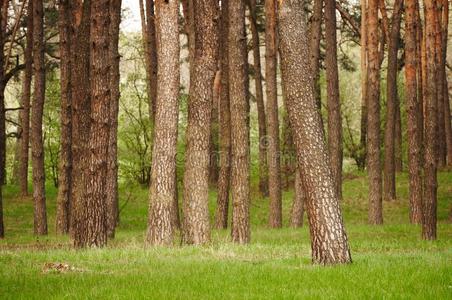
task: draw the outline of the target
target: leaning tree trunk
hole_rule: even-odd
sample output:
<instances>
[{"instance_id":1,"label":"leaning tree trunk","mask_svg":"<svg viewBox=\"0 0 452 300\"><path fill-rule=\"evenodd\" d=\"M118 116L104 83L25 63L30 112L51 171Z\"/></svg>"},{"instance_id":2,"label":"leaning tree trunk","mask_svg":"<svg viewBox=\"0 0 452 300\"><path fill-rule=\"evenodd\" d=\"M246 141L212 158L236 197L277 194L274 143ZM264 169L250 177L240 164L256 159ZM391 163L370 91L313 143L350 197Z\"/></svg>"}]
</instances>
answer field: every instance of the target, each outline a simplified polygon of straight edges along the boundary
<instances>
[{"instance_id":1,"label":"leaning tree trunk","mask_svg":"<svg viewBox=\"0 0 452 300\"><path fill-rule=\"evenodd\" d=\"M22 104L23 110L20 111L20 117L22 124L22 131L20 149L20 158L19 162L18 179L22 197L28 195L28 175L29 155L30 133L30 109L31 89L31 85L33 70L33 59L32 55L33 49L33 1L29 1L27 11L27 22L26 45L24 56L25 62L25 71L22 88Z\"/></svg>"},{"instance_id":2,"label":"leaning tree trunk","mask_svg":"<svg viewBox=\"0 0 452 300\"><path fill-rule=\"evenodd\" d=\"M157 89L157 106L154 125L155 131L152 158L150 196L147 236L146 240L149 245L171 245L173 241L173 229L172 218L176 188L175 176L176 168L176 154L178 117L179 77L179 32L178 23L179 1L175 0L159 0L155 1L156 14L155 18L158 62L157 71L158 82Z\"/></svg>"},{"instance_id":3,"label":"leaning tree trunk","mask_svg":"<svg viewBox=\"0 0 452 300\"><path fill-rule=\"evenodd\" d=\"M117 148L118 118L120 91L119 87L120 83L120 56L118 47L119 45L119 38L121 18L121 6L122 0L110 0L110 20L109 35L110 51L109 55L110 59L110 84L111 98L109 115L110 121L108 148L108 163L106 181L107 228L107 236L114 239L115 229L118 223L119 217L118 181L118 165Z\"/></svg>"},{"instance_id":4,"label":"leaning tree trunk","mask_svg":"<svg viewBox=\"0 0 452 300\"><path fill-rule=\"evenodd\" d=\"M400 31L401 18L403 6L403 0L395 0L388 45L388 56L387 79L387 105L385 131L384 142L385 147L384 168L384 200L391 201L396 199L395 170L396 172L395 163L396 111L397 101L397 91L398 51Z\"/></svg>"},{"instance_id":5,"label":"leaning tree trunk","mask_svg":"<svg viewBox=\"0 0 452 300\"><path fill-rule=\"evenodd\" d=\"M276 33L276 0L265 0L266 32L265 38L266 42L266 69L265 67L266 79L267 111L267 116L268 136L266 145L268 148L269 184L270 207L269 220L269 225L273 228L278 228L282 227L282 212L280 158L279 120L278 115L277 80L277 56Z\"/></svg>"},{"instance_id":6,"label":"leaning tree trunk","mask_svg":"<svg viewBox=\"0 0 452 300\"><path fill-rule=\"evenodd\" d=\"M426 89L426 96L424 99L425 109L425 120L424 137L425 141L424 158L424 194L422 212L423 210L422 231L422 238L428 240L436 240L437 202L437 110L437 71L435 41L436 26L437 18L436 1L429 0L425 0L424 3L426 11L425 16L426 54L427 68L426 80L427 84Z\"/></svg>"},{"instance_id":7,"label":"leaning tree trunk","mask_svg":"<svg viewBox=\"0 0 452 300\"><path fill-rule=\"evenodd\" d=\"M4 59L5 61L4 52L4 32L6 31L3 25L6 24L5 20L3 19L5 15L5 6L0 4L0 239L4 238L3 206L2 199L2 190L4 182L6 150L6 137L5 130L6 130L4 93L5 89L4 72Z\"/></svg>"},{"instance_id":8,"label":"leaning tree trunk","mask_svg":"<svg viewBox=\"0 0 452 300\"><path fill-rule=\"evenodd\" d=\"M72 156L72 122L71 109L72 105L71 100L71 39L70 26L71 20L70 5L69 1L61 1L59 5L59 30L60 52L60 78L61 100L60 124L61 130L60 143L59 166L57 206L56 231L59 234L65 234L69 232L69 228L71 188Z\"/></svg>"},{"instance_id":9,"label":"leaning tree trunk","mask_svg":"<svg viewBox=\"0 0 452 300\"><path fill-rule=\"evenodd\" d=\"M417 10L416 0L406 0L405 41L405 87L407 115L408 160L409 182L410 223L420 224L422 216L422 186L421 154L420 132L424 129L419 127L420 109L421 103L418 94L417 70L420 66L420 61L417 55L417 26L422 26L417 21L416 9Z\"/></svg>"},{"instance_id":10,"label":"leaning tree trunk","mask_svg":"<svg viewBox=\"0 0 452 300\"><path fill-rule=\"evenodd\" d=\"M325 35L326 45L326 56L325 60L326 68L327 94L328 122L328 148L331 161L331 167L333 172L333 176L338 197L342 199L342 161L343 157L342 136L342 125L341 108L339 90L339 80L337 54L336 17L336 0L325 0L325 23L326 31Z\"/></svg>"},{"instance_id":11,"label":"leaning tree trunk","mask_svg":"<svg viewBox=\"0 0 452 300\"><path fill-rule=\"evenodd\" d=\"M233 208L232 215L232 238L233 242L244 244L250 242L249 203L250 205L249 174L249 165L250 161L249 144L249 136L247 82L247 68L245 20L245 5L244 0L230 1L228 8L229 14L229 30L228 34L229 50L229 83L231 126L231 191Z\"/></svg>"},{"instance_id":12,"label":"leaning tree trunk","mask_svg":"<svg viewBox=\"0 0 452 300\"><path fill-rule=\"evenodd\" d=\"M190 83L190 95L188 112L187 143L184 182L184 220L183 241L187 244L204 244L210 242L209 206L209 169L210 157L209 153L211 126L210 127L213 98L213 88L217 67L218 45L216 22L218 11L218 0L193 0L194 11L198 12L194 16L194 53Z\"/></svg>"},{"instance_id":13,"label":"leaning tree trunk","mask_svg":"<svg viewBox=\"0 0 452 300\"><path fill-rule=\"evenodd\" d=\"M221 4L220 31L220 44L219 53L221 72L221 76L219 114L219 139L220 161L220 166L218 182L218 187L217 206L215 220L215 228L219 229L223 229L227 228L228 221L229 195L229 190L231 170L230 164L231 154L231 130L229 96L229 86L228 33L229 27L228 0L223 0Z\"/></svg>"},{"instance_id":14,"label":"leaning tree trunk","mask_svg":"<svg viewBox=\"0 0 452 300\"><path fill-rule=\"evenodd\" d=\"M378 35L379 26L378 21L378 0L369 0L368 15L368 85L367 89L368 93L367 130L367 161L369 184L369 223L374 224L383 224L382 205L382 183L380 153L380 62L378 47L379 42Z\"/></svg>"},{"instance_id":15,"label":"leaning tree trunk","mask_svg":"<svg viewBox=\"0 0 452 300\"><path fill-rule=\"evenodd\" d=\"M34 97L32 105L31 124L31 140L32 156L33 178L34 219L34 233L37 235L47 235L47 220L46 209L45 186L44 153L43 135L42 130L43 112L45 96L45 71L44 52L45 48L44 43L44 22L43 0L33 0L33 25L34 29L33 36L33 51L34 73L35 77L34 86Z\"/></svg>"},{"instance_id":16,"label":"leaning tree trunk","mask_svg":"<svg viewBox=\"0 0 452 300\"><path fill-rule=\"evenodd\" d=\"M297 154L298 166L302 177L303 185L306 189L307 209L310 228L312 254L313 262L322 264L350 263L351 259L347 238L343 224L338 198L331 169L329 163L328 151L324 141L324 136L321 126L320 116L317 109L307 59L309 52L307 48L306 25L302 0L280 0L278 14L279 34L279 44L281 59L281 70L284 95Z\"/></svg>"}]
</instances>

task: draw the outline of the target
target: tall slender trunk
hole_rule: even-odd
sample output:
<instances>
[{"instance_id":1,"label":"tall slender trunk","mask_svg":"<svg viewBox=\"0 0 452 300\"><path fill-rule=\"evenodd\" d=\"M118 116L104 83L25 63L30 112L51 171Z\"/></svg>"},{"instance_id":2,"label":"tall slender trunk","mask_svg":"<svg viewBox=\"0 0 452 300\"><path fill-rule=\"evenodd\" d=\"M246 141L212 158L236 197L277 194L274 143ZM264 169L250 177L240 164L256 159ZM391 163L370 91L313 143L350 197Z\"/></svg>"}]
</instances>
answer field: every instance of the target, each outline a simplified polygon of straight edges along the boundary
<instances>
[{"instance_id":1,"label":"tall slender trunk","mask_svg":"<svg viewBox=\"0 0 452 300\"><path fill-rule=\"evenodd\" d=\"M109 35L110 51L109 55L110 59L110 89L111 93L109 117L110 119L108 148L108 163L106 181L107 228L107 234L109 238L113 238L115 234L115 229L119 220L118 178L118 159L117 148L118 118L120 91L119 87L120 83L120 65L119 42L119 38L121 18L121 6L122 0L110 0L110 22Z\"/></svg>"},{"instance_id":2,"label":"tall slender trunk","mask_svg":"<svg viewBox=\"0 0 452 300\"><path fill-rule=\"evenodd\" d=\"M378 0L369 0L368 15L368 85L367 89L368 93L367 132L367 161L369 184L369 223L374 224L383 224L382 205L382 180L380 154L380 60L378 48L379 43L378 32L379 28L378 23Z\"/></svg>"},{"instance_id":3,"label":"tall slender trunk","mask_svg":"<svg viewBox=\"0 0 452 300\"><path fill-rule=\"evenodd\" d=\"M265 30L266 50L265 56L266 66L265 70L266 76L267 113L268 138L267 140L269 173L269 186L270 204L269 225L273 228L278 228L282 227L282 210L281 187L280 158L279 124L278 111L277 84L277 56L276 33L276 0L265 0L265 6L266 26Z\"/></svg>"},{"instance_id":4,"label":"tall slender trunk","mask_svg":"<svg viewBox=\"0 0 452 300\"><path fill-rule=\"evenodd\" d=\"M391 20L391 26L389 35L388 48L387 86L387 102L386 119L384 141L385 152L384 163L384 199L388 201L396 200L395 167L395 163L396 113L398 101L397 88L398 52L401 18L403 6L403 0L395 0L393 14Z\"/></svg>"},{"instance_id":5,"label":"tall slender trunk","mask_svg":"<svg viewBox=\"0 0 452 300\"><path fill-rule=\"evenodd\" d=\"M7 14L5 13L8 7L8 3L3 3L0 6L0 239L4 238L3 206L2 192L4 181L5 170L6 148L6 135L5 130L6 130L4 94L5 89L4 72L4 39L5 41L4 33L6 32L5 27Z\"/></svg>"},{"instance_id":6,"label":"tall slender trunk","mask_svg":"<svg viewBox=\"0 0 452 300\"><path fill-rule=\"evenodd\" d=\"M247 68L245 18L245 5L244 0L230 1L228 8L229 14L229 29L228 33L229 49L229 87L230 101L231 123L231 182L232 208L232 228L231 232L233 242L244 244L250 242L249 203L250 205L249 174L250 155L249 150L249 133L248 110L247 81Z\"/></svg>"},{"instance_id":7,"label":"tall slender trunk","mask_svg":"<svg viewBox=\"0 0 452 300\"><path fill-rule=\"evenodd\" d=\"M441 66L441 70L444 82L443 87L444 115L445 132L445 136L447 163L448 166L452 166L452 141L451 114L449 96L447 75L445 65L447 61L447 50L448 38L449 16L449 1L443 0L442 21L441 20L442 34L442 41L441 45L442 49L442 62L445 64Z\"/></svg>"},{"instance_id":8,"label":"tall slender trunk","mask_svg":"<svg viewBox=\"0 0 452 300\"><path fill-rule=\"evenodd\" d=\"M331 166L337 194L340 200L342 197L342 161L343 157L342 138L342 123L341 108L339 90L339 80L337 54L336 17L336 0L325 0L326 48L326 56L325 60L326 68L327 94L328 120L328 148L331 161Z\"/></svg>"},{"instance_id":9,"label":"tall slender trunk","mask_svg":"<svg viewBox=\"0 0 452 300\"><path fill-rule=\"evenodd\" d=\"M437 202L437 144L438 146L437 135L437 103L438 105L437 96L437 77L436 42L435 44L437 17L438 17L436 6L436 2L431 0L424 0L425 10L425 30L426 40L425 45L427 68L426 80L427 84L426 96L424 100L425 109L425 120L424 137L425 141L424 160L424 194L422 212L423 210L422 231L422 238L428 240L436 240Z\"/></svg>"},{"instance_id":10,"label":"tall slender trunk","mask_svg":"<svg viewBox=\"0 0 452 300\"><path fill-rule=\"evenodd\" d=\"M444 82L446 74L445 71L446 53L443 54L442 37L443 32L442 27L442 19L443 1L435 1L436 11L437 11L436 24L435 46L436 52L437 74L437 137L437 168L442 169L446 165L447 149L445 130L444 101ZM444 49L446 51L447 42Z\"/></svg>"},{"instance_id":11,"label":"tall slender trunk","mask_svg":"<svg viewBox=\"0 0 452 300\"><path fill-rule=\"evenodd\" d=\"M33 37L33 54L35 81L34 84L34 97L32 105L31 124L32 165L33 169L33 188L34 210L34 233L37 235L47 235L47 229L46 201L45 192L44 149L42 127L44 102L45 100L45 86L44 37L44 21L43 0L33 0L33 24L34 28Z\"/></svg>"},{"instance_id":12,"label":"tall slender trunk","mask_svg":"<svg viewBox=\"0 0 452 300\"><path fill-rule=\"evenodd\" d=\"M71 181L72 179L70 210L70 231L73 241L74 246L77 248L87 245L86 225L85 218L86 214L87 202L83 195L85 187L84 183L86 172L89 166L88 163L89 151L87 147L91 123L91 105L90 50L90 30L91 0L84 0L83 3L79 1L72 2L71 17L71 32L73 33L71 41L74 50L71 51L72 59L71 79L72 83L72 167Z\"/></svg>"},{"instance_id":13,"label":"tall slender trunk","mask_svg":"<svg viewBox=\"0 0 452 300\"><path fill-rule=\"evenodd\" d=\"M269 195L269 179L267 157L267 129L266 112L264 104L264 100L261 69L259 34L258 30L256 0L247 0L250 12L249 16L252 39L253 55L253 61L256 95L256 99L258 118L259 148L259 188L262 195L267 196ZM266 78L267 90L268 88L268 78Z\"/></svg>"},{"instance_id":14,"label":"tall slender trunk","mask_svg":"<svg viewBox=\"0 0 452 300\"><path fill-rule=\"evenodd\" d=\"M30 133L30 109L31 89L31 85L33 70L33 60L32 56L33 50L33 1L29 1L28 5L26 42L26 46L24 54L25 64L25 70L22 88L22 96L21 101L23 109L20 112L20 116L22 127L22 131L20 147L20 157L19 162L18 179L22 197L28 195L28 175L29 155Z\"/></svg>"},{"instance_id":15,"label":"tall slender trunk","mask_svg":"<svg viewBox=\"0 0 452 300\"><path fill-rule=\"evenodd\" d=\"M300 173L297 169L295 176L295 187L292 207L291 209L291 213L290 226L295 228L302 227L303 225L303 218L305 202L305 196L306 196L303 190L303 184Z\"/></svg>"},{"instance_id":16,"label":"tall slender trunk","mask_svg":"<svg viewBox=\"0 0 452 300\"><path fill-rule=\"evenodd\" d=\"M231 133L230 110L229 85L229 61L228 57L229 49L228 39L229 23L228 0L222 0L221 6L220 29L220 48L219 52L221 72L220 101L219 108L219 139L220 161L220 166L218 182L218 190L217 205L215 221L215 227L218 229L223 229L227 228L228 220L229 192L231 169L230 163L231 157Z\"/></svg>"},{"instance_id":17,"label":"tall slender trunk","mask_svg":"<svg viewBox=\"0 0 452 300\"><path fill-rule=\"evenodd\" d=\"M420 108L420 95L418 96L417 68L420 68L420 62L417 50L417 26L423 26L417 22L416 10L417 10L416 0L406 0L405 41L405 75L407 119L408 155L409 187L410 213L410 222L416 224L420 224L422 215L422 185L421 154L420 133L423 127L419 128Z\"/></svg>"},{"instance_id":18,"label":"tall slender trunk","mask_svg":"<svg viewBox=\"0 0 452 300\"><path fill-rule=\"evenodd\" d=\"M326 146L312 86L312 78L309 73L309 67L307 59L309 52L307 47L306 26L302 0L280 0L278 9L279 45L281 60L281 70L285 100L297 154L298 167L301 172L303 185L306 189L307 201L307 209L310 228L312 254L313 262L322 264L350 263L351 259L347 238L344 228L333 176L329 162L328 152Z\"/></svg>"},{"instance_id":19,"label":"tall slender trunk","mask_svg":"<svg viewBox=\"0 0 452 300\"><path fill-rule=\"evenodd\" d=\"M322 17L323 4L323 0L314 0L313 12L311 20L310 35L310 42L309 46L310 52L310 65L312 73L314 90L317 106L320 113L321 107L321 95L319 78L320 76L320 43L322 35L321 33ZM322 126L323 129L323 123Z\"/></svg>"},{"instance_id":20,"label":"tall slender trunk","mask_svg":"<svg viewBox=\"0 0 452 300\"><path fill-rule=\"evenodd\" d=\"M400 108L401 104L399 96L397 95L396 99L395 108L395 128L394 135L395 133L394 144L394 156L395 172L402 172L403 170L403 158L402 151L403 153L402 129L403 131L402 126L401 113Z\"/></svg>"},{"instance_id":21,"label":"tall slender trunk","mask_svg":"<svg viewBox=\"0 0 452 300\"><path fill-rule=\"evenodd\" d=\"M61 129L60 144L58 187L57 205L56 232L59 234L65 234L69 232L69 228L71 188L72 156L72 151L71 147L72 141L71 94L72 90L71 81L71 70L72 66L71 53L71 35L70 31L71 17L71 6L69 1L61 1L59 5L59 30L60 52L61 61L60 62L60 77L61 99L60 125Z\"/></svg>"},{"instance_id":22,"label":"tall slender trunk","mask_svg":"<svg viewBox=\"0 0 452 300\"><path fill-rule=\"evenodd\" d=\"M368 31L367 24L368 26L367 15L368 6L367 4L368 0L360 0L361 6L361 34L360 41L361 45L360 52L361 82L361 111L360 134L360 146L362 153L362 162L358 165L358 169L364 170L367 153L367 120L368 84L368 46L367 48L368 40Z\"/></svg>"},{"instance_id":23,"label":"tall slender trunk","mask_svg":"<svg viewBox=\"0 0 452 300\"><path fill-rule=\"evenodd\" d=\"M190 83L190 95L188 112L187 141L184 181L184 223L183 242L189 244L204 244L210 242L209 205L209 168L210 158L209 151L211 127L211 117L213 98L213 88L217 67L218 45L216 21L218 13L218 0L193 0L193 7L196 12L194 16L194 53Z\"/></svg>"},{"instance_id":24,"label":"tall slender trunk","mask_svg":"<svg viewBox=\"0 0 452 300\"><path fill-rule=\"evenodd\" d=\"M149 211L146 243L153 245L171 245L173 241L174 227L172 223L172 219L176 189L175 175L176 171L176 153L179 105L179 30L178 23L179 1L175 0L156 0L155 5L155 19L158 63L157 70L158 85L157 90L155 124L155 132L152 156L151 179L149 198Z\"/></svg>"}]
</instances>

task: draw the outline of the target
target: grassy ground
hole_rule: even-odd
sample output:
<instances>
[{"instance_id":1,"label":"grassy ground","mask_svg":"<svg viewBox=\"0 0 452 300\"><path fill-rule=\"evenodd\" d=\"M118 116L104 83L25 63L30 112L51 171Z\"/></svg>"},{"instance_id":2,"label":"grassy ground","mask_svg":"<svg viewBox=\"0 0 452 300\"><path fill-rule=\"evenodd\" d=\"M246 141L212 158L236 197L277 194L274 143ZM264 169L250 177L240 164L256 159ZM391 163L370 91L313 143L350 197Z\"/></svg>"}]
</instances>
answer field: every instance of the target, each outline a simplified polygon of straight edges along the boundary
<instances>
[{"instance_id":1,"label":"grassy ground","mask_svg":"<svg viewBox=\"0 0 452 300\"><path fill-rule=\"evenodd\" d=\"M342 206L354 262L347 266L321 267L310 264L310 246L307 228L273 230L266 227L268 201L260 198L254 193L251 212L252 230L252 243L247 246L237 246L229 242L229 231L213 231L212 244L205 247L189 247L177 245L173 248L144 248L143 244L147 213L147 190L129 186L121 188L121 223L115 240L110 243L107 249L77 251L71 250L69 239L54 236L55 190L49 187L48 202L50 233L48 237L34 237L32 233L33 223L31 198L22 199L15 197L17 190L13 187L6 188L4 202L7 237L0 242L0 299L90 298L207 299L244 299L343 298L378 299L385 298L452 299L452 225L447 223L448 210L452 202L452 173L440 173L439 177L438 240L432 243L420 240L420 227L408 224L407 175L402 173L398 178L399 201L384 204L385 226L367 226L367 189L365 176L348 176L344 183L344 199ZM284 215L287 222L292 192L284 192ZM62 263L62 273L55 269L55 263ZM213 212L215 195L212 191L211 196Z\"/></svg>"}]
</instances>

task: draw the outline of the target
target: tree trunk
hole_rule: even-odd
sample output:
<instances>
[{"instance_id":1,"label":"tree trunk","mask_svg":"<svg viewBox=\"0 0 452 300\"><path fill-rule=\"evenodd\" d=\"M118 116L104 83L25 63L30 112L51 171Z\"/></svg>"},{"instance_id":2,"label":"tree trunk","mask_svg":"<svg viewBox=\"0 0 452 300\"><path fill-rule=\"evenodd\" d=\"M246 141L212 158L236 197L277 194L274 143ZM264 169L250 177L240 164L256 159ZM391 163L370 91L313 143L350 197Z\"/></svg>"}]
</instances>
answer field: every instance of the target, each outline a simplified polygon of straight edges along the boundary
<instances>
[{"instance_id":1,"label":"tree trunk","mask_svg":"<svg viewBox=\"0 0 452 300\"><path fill-rule=\"evenodd\" d=\"M269 226L273 228L278 228L282 227L282 208L281 189L280 156L279 124L278 111L277 84L277 57L276 34L276 0L265 0L266 32L265 38L266 42L266 56L265 54L266 66L265 70L266 76L267 114L268 137L265 144L268 148L269 182L270 207L269 222Z\"/></svg>"},{"instance_id":2,"label":"tree trunk","mask_svg":"<svg viewBox=\"0 0 452 300\"><path fill-rule=\"evenodd\" d=\"M400 31L401 18L403 6L403 0L395 0L394 7L391 23L390 35L388 43L388 56L387 79L387 105L385 131L384 142L385 151L384 168L384 199L388 201L396 200L395 167L395 150L396 109L398 101L397 86L398 56L398 51Z\"/></svg>"},{"instance_id":3,"label":"tree trunk","mask_svg":"<svg viewBox=\"0 0 452 300\"><path fill-rule=\"evenodd\" d=\"M147 236L146 240L149 245L171 245L173 241L173 229L172 218L176 188L175 176L176 168L176 156L178 116L179 78L179 32L178 23L179 1L173 0L156 0L155 5L156 17L155 21L158 59L157 74L158 79L156 104L158 108L156 112L154 129L155 133L152 158L150 196Z\"/></svg>"},{"instance_id":4,"label":"tree trunk","mask_svg":"<svg viewBox=\"0 0 452 300\"><path fill-rule=\"evenodd\" d=\"M262 83L261 60L259 36L257 20L257 15L256 0L247 0L250 12L249 16L250 26L252 38L253 62L256 95L256 99L258 118L259 148L259 189L261 193L265 197L269 195L269 179L267 159L267 135L266 112L264 104L263 87ZM268 86L268 78L266 78L267 88Z\"/></svg>"},{"instance_id":5,"label":"tree trunk","mask_svg":"<svg viewBox=\"0 0 452 300\"><path fill-rule=\"evenodd\" d=\"M403 154L402 139L402 126L401 113L400 108L401 104L399 96L397 95L396 99L395 108L395 131L394 146L395 172L399 173L403 171L403 157L402 152Z\"/></svg>"},{"instance_id":6,"label":"tree trunk","mask_svg":"<svg viewBox=\"0 0 452 300\"><path fill-rule=\"evenodd\" d=\"M4 70L4 39L5 41L4 33L6 32L4 24L6 24L5 15L6 17L5 11L8 7L7 3L6 5L0 5L0 239L4 238L3 206L2 201L2 188L4 183L6 151L6 131L4 92L5 91Z\"/></svg>"},{"instance_id":7,"label":"tree trunk","mask_svg":"<svg viewBox=\"0 0 452 300\"><path fill-rule=\"evenodd\" d=\"M441 44L443 57L442 58L444 64L441 68L441 72L445 74L442 75L444 81L443 88L444 114L445 136L447 163L448 166L452 166L452 137L451 118L451 114L449 96L447 75L445 65L447 61L447 49L448 37L449 15L449 3L447 0L443 0L442 20L441 24L442 28L442 42Z\"/></svg>"},{"instance_id":8,"label":"tree trunk","mask_svg":"<svg viewBox=\"0 0 452 300\"><path fill-rule=\"evenodd\" d=\"M341 108L339 90L339 81L337 56L336 15L336 0L325 0L325 21L326 31L325 35L326 43L326 56L325 60L326 68L327 94L328 120L328 148L331 161L331 166L337 194L340 200L342 197L342 161L343 157L342 138L342 125Z\"/></svg>"},{"instance_id":9,"label":"tree trunk","mask_svg":"<svg viewBox=\"0 0 452 300\"><path fill-rule=\"evenodd\" d=\"M229 15L229 30L228 34L229 48L229 83L231 126L231 191L233 208L232 215L232 240L237 243L244 244L250 242L249 206L250 202L249 177L249 165L250 161L249 144L249 126L248 117L249 108L247 90L247 60L245 24L245 5L244 0L230 2L228 7Z\"/></svg>"},{"instance_id":10,"label":"tree trunk","mask_svg":"<svg viewBox=\"0 0 452 300\"><path fill-rule=\"evenodd\" d=\"M424 3L426 11L425 18L425 29L426 41L425 45L426 57L426 61L428 66L426 77L427 87L425 100L425 120L424 137L425 141L424 158L424 195L422 211L423 211L422 230L422 238L426 240L436 240L437 198L437 127L437 103L437 68L435 35L436 33L437 16L436 2L431 0L425 0Z\"/></svg>"},{"instance_id":11,"label":"tree trunk","mask_svg":"<svg viewBox=\"0 0 452 300\"><path fill-rule=\"evenodd\" d=\"M218 0L193 0L194 11L198 12L194 16L194 54L190 82L190 92L188 112L188 121L186 137L187 141L184 182L184 224L183 241L187 244L204 244L210 242L209 205L209 169L210 157L209 153L211 126L211 117L213 98L213 88L217 66L218 45L216 22L218 11Z\"/></svg>"},{"instance_id":12,"label":"tree trunk","mask_svg":"<svg viewBox=\"0 0 452 300\"><path fill-rule=\"evenodd\" d=\"M322 18L323 0L314 0L313 7L313 13L311 18L310 37L310 65L312 73L314 89L315 96L318 110L321 111L321 95L319 78L320 76L320 43L322 35L321 32ZM323 130L323 123L322 128Z\"/></svg>"},{"instance_id":13,"label":"tree trunk","mask_svg":"<svg viewBox=\"0 0 452 300\"><path fill-rule=\"evenodd\" d=\"M27 22L26 45L24 56L25 56L25 71L22 88L22 99L21 99L23 110L20 111L20 116L22 127L22 131L20 147L20 156L19 163L18 178L21 194L23 196L28 196L28 175L29 155L30 133L30 109L31 85L33 70L33 59L32 55L33 49L33 1L29 1L28 6Z\"/></svg>"},{"instance_id":14,"label":"tree trunk","mask_svg":"<svg viewBox=\"0 0 452 300\"><path fill-rule=\"evenodd\" d=\"M436 25L435 47L436 49L437 77L437 148L437 168L440 169L444 168L446 164L447 150L445 130L444 101L444 94L442 91L444 90L445 70L446 57L446 53L443 54L442 39L442 15L443 1L439 0L434 2L437 10ZM444 49L446 51L447 42Z\"/></svg>"},{"instance_id":15,"label":"tree trunk","mask_svg":"<svg viewBox=\"0 0 452 300\"><path fill-rule=\"evenodd\" d=\"M360 148L362 152L362 163L357 165L359 170L364 170L366 162L367 146L367 120L368 84L368 46L367 48L368 40L368 31L367 27L368 23L367 18L367 0L360 0L361 6L361 33L360 42L361 46L360 51L361 82L361 111L360 134Z\"/></svg>"},{"instance_id":16,"label":"tree trunk","mask_svg":"<svg viewBox=\"0 0 452 300\"><path fill-rule=\"evenodd\" d=\"M56 232L59 234L67 234L69 230L71 187L72 157L72 151L71 146L72 142L71 93L71 70L72 66L71 55L71 35L70 31L71 17L71 6L68 1L61 1L59 5L59 22L60 60L60 77L61 99L60 125L61 127L59 165L59 175L57 203Z\"/></svg>"},{"instance_id":17,"label":"tree trunk","mask_svg":"<svg viewBox=\"0 0 452 300\"><path fill-rule=\"evenodd\" d=\"M297 168L295 176L295 186L293 202L291 211L291 215L290 226L294 228L298 228L303 226L303 218L305 202L305 195L303 189L303 183L301 177L300 172Z\"/></svg>"},{"instance_id":18,"label":"tree trunk","mask_svg":"<svg viewBox=\"0 0 452 300\"><path fill-rule=\"evenodd\" d=\"M406 4L405 15L406 15L405 44L405 90L407 114L408 159L409 183L410 222L416 224L420 224L422 216L422 187L421 152L420 133L423 127L419 128L420 108L420 104L418 93L417 70L420 66L420 62L417 50L417 26L422 26L417 21L416 9L417 10L416 0L405 0Z\"/></svg>"},{"instance_id":19,"label":"tree trunk","mask_svg":"<svg viewBox=\"0 0 452 300\"><path fill-rule=\"evenodd\" d=\"M229 192L231 169L230 163L231 157L231 135L229 85L229 64L228 55L229 51L228 38L229 25L228 0L222 0L221 6L220 29L220 47L219 54L221 66L221 79L219 113L219 139L220 161L220 166L218 182L218 188L217 205L215 221L215 228L219 229L223 229L227 228L228 220Z\"/></svg>"},{"instance_id":20,"label":"tree trunk","mask_svg":"<svg viewBox=\"0 0 452 300\"><path fill-rule=\"evenodd\" d=\"M307 46L306 26L302 0L280 0L278 14L279 34L279 43L281 59L281 70L285 100L297 154L298 167L301 172L303 185L306 189L308 218L310 225L312 256L314 263L325 264L347 263L351 262L347 238L344 228L338 199L330 166L327 148L324 142L324 136L312 86L312 78L309 73L308 57L309 53Z\"/></svg>"},{"instance_id":21,"label":"tree trunk","mask_svg":"<svg viewBox=\"0 0 452 300\"><path fill-rule=\"evenodd\" d=\"M34 210L34 233L37 235L47 235L47 220L46 209L45 186L44 153L42 126L44 102L45 98L45 86L44 37L43 29L44 27L43 21L44 15L42 0L33 0L33 24L34 28L33 37L33 56L35 80L34 85L34 97L32 105L31 124L32 168L33 166L33 188Z\"/></svg>"},{"instance_id":22,"label":"tree trunk","mask_svg":"<svg viewBox=\"0 0 452 300\"><path fill-rule=\"evenodd\" d=\"M109 118L110 118L108 150L108 163L106 181L107 228L107 234L109 238L114 238L115 230L119 220L118 178L118 159L117 148L118 118L120 91L119 87L120 83L120 67L119 40L121 17L121 6L122 0L110 0L110 26L109 30L110 54L110 88L111 94Z\"/></svg>"},{"instance_id":23,"label":"tree trunk","mask_svg":"<svg viewBox=\"0 0 452 300\"><path fill-rule=\"evenodd\" d=\"M368 93L367 139L367 162L369 182L369 223L374 224L383 224L382 205L382 180L380 156L380 65L380 60L378 48L379 41L378 36L378 0L369 0L368 15L368 85L367 89Z\"/></svg>"},{"instance_id":24,"label":"tree trunk","mask_svg":"<svg viewBox=\"0 0 452 300\"><path fill-rule=\"evenodd\" d=\"M88 142L91 123L91 99L90 56L90 36L91 0L84 1L72 2L71 21L72 25L71 31L73 34L71 42L75 51L71 51L72 57L72 68L71 72L72 90L72 170L71 178L72 182L71 192L70 215L70 232L73 239L73 243L76 248L87 246L85 221L87 202L83 195L85 187L84 183L86 171L89 167L88 162L89 153Z\"/></svg>"}]
</instances>

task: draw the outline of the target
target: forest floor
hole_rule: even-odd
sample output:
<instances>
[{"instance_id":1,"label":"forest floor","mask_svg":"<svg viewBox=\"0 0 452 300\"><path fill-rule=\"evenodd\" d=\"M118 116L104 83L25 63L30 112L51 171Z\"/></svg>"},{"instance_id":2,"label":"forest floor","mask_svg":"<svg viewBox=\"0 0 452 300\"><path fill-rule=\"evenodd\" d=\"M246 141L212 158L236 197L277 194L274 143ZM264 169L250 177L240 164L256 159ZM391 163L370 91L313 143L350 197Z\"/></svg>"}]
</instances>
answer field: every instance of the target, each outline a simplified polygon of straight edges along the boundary
<instances>
[{"instance_id":1,"label":"forest floor","mask_svg":"<svg viewBox=\"0 0 452 300\"><path fill-rule=\"evenodd\" d=\"M147 189L123 185L120 192L121 220L116 239L105 249L76 251L71 249L68 237L57 237L54 230L56 189L48 187L48 213L50 234L46 237L33 237L33 207L31 198L17 198L17 187L6 187L4 203L6 238L0 242L0 299L51 299L55 298L106 299L126 298L167 299L337 299L353 298L366 299L396 298L411 299L452 299L452 225L447 222L448 212L452 202L452 173L439 173L438 241L430 242L420 240L420 227L408 223L408 182L406 174L397 175L398 200L384 203L385 224L381 226L367 226L367 181L363 174L347 175L344 181L344 199L341 203L353 258L353 264L345 266L323 267L311 264L308 228L294 229L286 227L278 230L267 228L268 199L262 199L254 191L251 205L252 241L250 245L240 246L230 243L229 230L213 230L211 244L204 247L181 246L177 244L172 248L144 248L148 204ZM284 193L284 216L287 223L293 193L288 191ZM212 213L215 205L215 192L211 191Z\"/></svg>"}]
</instances>

